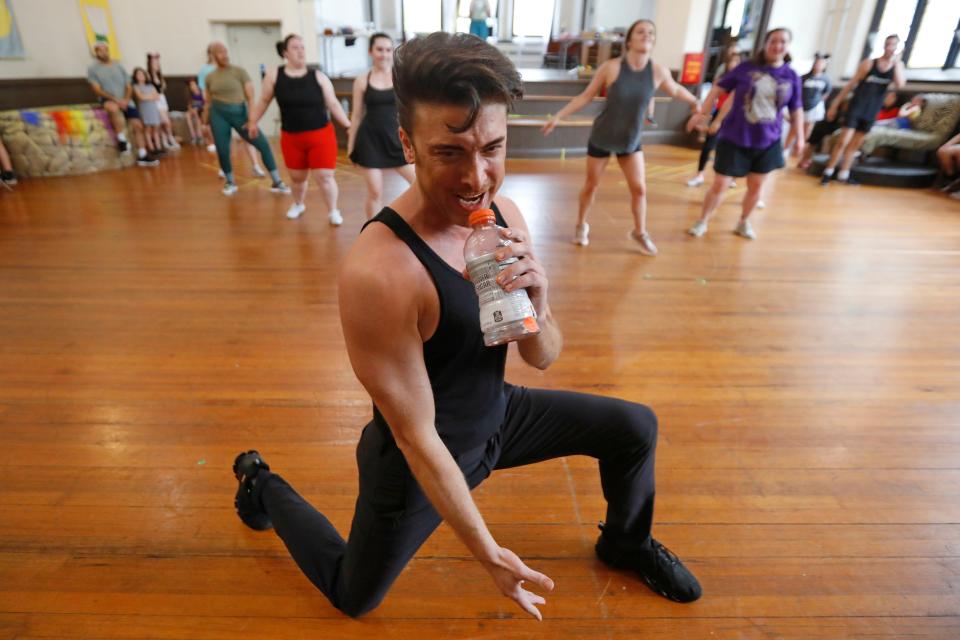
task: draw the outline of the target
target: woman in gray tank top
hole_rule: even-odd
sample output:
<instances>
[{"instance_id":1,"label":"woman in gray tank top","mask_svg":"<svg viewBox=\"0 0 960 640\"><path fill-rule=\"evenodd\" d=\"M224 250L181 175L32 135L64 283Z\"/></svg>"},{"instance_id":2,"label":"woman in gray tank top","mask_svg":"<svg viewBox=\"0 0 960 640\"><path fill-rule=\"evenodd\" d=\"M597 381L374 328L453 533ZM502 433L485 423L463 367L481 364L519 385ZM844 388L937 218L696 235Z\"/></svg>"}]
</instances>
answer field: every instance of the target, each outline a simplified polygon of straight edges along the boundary
<instances>
[{"instance_id":1,"label":"woman in gray tank top","mask_svg":"<svg viewBox=\"0 0 960 640\"><path fill-rule=\"evenodd\" d=\"M657 249L646 229L646 211L647 207L644 160L642 150L642 135L644 115L656 89L661 88L665 93L690 105L692 113L700 109L697 99L674 80L666 66L653 62L650 55L656 39L656 27L652 21L643 19L633 23L625 35L625 54L602 64L585 90L566 105L542 128L543 134L548 135L561 119L582 109L605 88L607 97L604 109L594 122L589 141L585 183L580 193L578 218L573 243L585 247L589 242L589 226L586 220L602 175L611 154L615 154L629 186L634 226L629 235L636 248L645 255L657 255Z\"/></svg>"}]
</instances>

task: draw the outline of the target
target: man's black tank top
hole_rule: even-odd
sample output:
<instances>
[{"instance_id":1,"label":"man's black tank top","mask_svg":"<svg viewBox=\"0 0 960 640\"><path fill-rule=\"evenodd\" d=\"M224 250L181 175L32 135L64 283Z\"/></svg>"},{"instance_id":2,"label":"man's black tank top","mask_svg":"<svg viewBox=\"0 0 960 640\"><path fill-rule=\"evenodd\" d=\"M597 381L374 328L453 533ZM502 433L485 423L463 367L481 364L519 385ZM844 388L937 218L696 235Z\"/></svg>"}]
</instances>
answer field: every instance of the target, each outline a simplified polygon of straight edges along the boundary
<instances>
[{"instance_id":1,"label":"man's black tank top","mask_svg":"<svg viewBox=\"0 0 960 640\"><path fill-rule=\"evenodd\" d=\"M868 120L875 119L883 103L883 99L892 80L895 66L893 63L886 72L882 72L876 67L879 59L875 59L867 76L857 85L849 107L849 113Z\"/></svg>"},{"instance_id":2,"label":"man's black tank top","mask_svg":"<svg viewBox=\"0 0 960 640\"><path fill-rule=\"evenodd\" d=\"M281 114L281 127L283 131L294 133L320 129L326 126L329 121L322 89L313 70L308 70L304 76L293 78L285 74L285 66L279 66L274 91Z\"/></svg>"},{"instance_id":3,"label":"man's black tank top","mask_svg":"<svg viewBox=\"0 0 960 640\"><path fill-rule=\"evenodd\" d=\"M403 218L387 206L379 214L365 224L364 228L373 222L384 223L406 244L428 272L434 282L439 301L439 320L435 332L423 345L423 355L435 402L436 428L443 442L453 454L463 453L488 441L501 427L506 412L506 398L504 390L504 369L508 345L485 347L479 319L479 303L472 283L445 261L419 237ZM374 422L388 437L392 438L386 421L374 404ZM492 205L498 225L507 226L496 205Z\"/></svg>"}]
</instances>

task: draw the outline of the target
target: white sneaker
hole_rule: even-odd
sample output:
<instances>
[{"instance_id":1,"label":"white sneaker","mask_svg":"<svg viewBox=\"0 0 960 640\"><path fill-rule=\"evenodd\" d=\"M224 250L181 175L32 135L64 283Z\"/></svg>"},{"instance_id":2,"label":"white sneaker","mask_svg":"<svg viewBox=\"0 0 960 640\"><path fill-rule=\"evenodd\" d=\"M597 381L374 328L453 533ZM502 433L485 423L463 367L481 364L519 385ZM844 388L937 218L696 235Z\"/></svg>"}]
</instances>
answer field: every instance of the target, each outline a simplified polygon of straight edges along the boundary
<instances>
[{"instance_id":1,"label":"white sneaker","mask_svg":"<svg viewBox=\"0 0 960 640\"><path fill-rule=\"evenodd\" d=\"M729 187L731 189L736 188L736 182L735 180L731 180Z\"/></svg>"},{"instance_id":2,"label":"white sneaker","mask_svg":"<svg viewBox=\"0 0 960 640\"><path fill-rule=\"evenodd\" d=\"M207 146L207 151L211 153L216 153L216 147L214 144L210 144L208 145Z\"/></svg>"},{"instance_id":3,"label":"white sneaker","mask_svg":"<svg viewBox=\"0 0 960 640\"><path fill-rule=\"evenodd\" d=\"M766 203L762 200L758 200L756 204L756 208L758 209L762 209L766 208Z\"/></svg>"},{"instance_id":4,"label":"white sneaker","mask_svg":"<svg viewBox=\"0 0 960 640\"><path fill-rule=\"evenodd\" d=\"M686 185L689 187L696 187L700 186L704 184L705 180L703 176L698 175L693 178L686 181Z\"/></svg>"},{"instance_id":5,"label":"white sneaker","mask_svg":"<svg viewBox=\"0 0 960 640\"><path fill-rule=\"evenodd\" d=\"M222 189L223 195L227 196L231 196L237 192L238 188L236 184L227 182Z\"/></svg>"},{"instance_id":6,"label":"white sneaker","mask_svg":"<svg viewBox=\"0 0 960 640\"><path fill-rule=\"evenodd\" d=\"M293 203L288 210L286 214L286 218L293 220L299 218L305 210L305 204L301 203Z\"/></svg>"},{"instance_id":7,"label":"white sneaker","mask_svg":"<svg viewBox=\"0 0 960 640\"><path fill-rule=\"evenodd\" d=\"M690 235L698 238L704 236L708 229L708 223L704 220L698 220L694 225L687 230L687 233Z\"/></svg>"},{"instance_id":8,"label":"white sneaker","mask_svg":"<svg viewBox=\"0 0 960 640\"><path fill-rule=\"evenodd\" d=\"M281 181L272 184L269 190L273 193L290 194L291 192L291 188Z\"/></svg>"},{"instance_id":9,"label":"white sneaker","mask_svg":"<svg viewBox=\"0 0 960 640\"><path fill-rule=\"evenodd\" d=\"M340 226L344 221L339 209L334 209L329 212L328 217L330 224L334 226Z\"/></svg>"},{"instance_id":10,"label":"white sneaker","mask_svg":"<svg viewBox=\"0 0 960 640\"><path fill-rule=\"evenodd\" d=\"M747 239L755 240L757 236L748 219L739 223L734 231L735 234Z\"/></svg>"},{"instance_id":11,"label":"white sneaker","mask_svg":"<svg viewBox=\"0 0 960 640\"><path fill-rule=\"evenodd\" d=\"M630 230L629 235L630 239L636 243L636 247L640 253L649 256L656 256L658 252L657 248L650 237L648 233L637 234L635 230Z\"/></svg>"},{"instance_id":12,"label":"white sneaker","mask_svg":"<svg viewBox=\"0 0 960 640\"><path fill-rule=\"evenodd\" d=\"M576 246L589 246L589 237L590 226L586 222L581 225L577 225L575 228L575 233L572 241Z\"/></svg>"},{"instance_id":13,"label":"white sneaker","mask_svg":"<svg viewBox=\"0 0 960 640\"><path fill-rule=\"evenodd\" d=\"M263 168L258 165L254 165L252 172L256 177L261 178L266 177L266 174Z\"/></svg>"},{"instance_id":14,"label":"white sneaker","mask_svg":"<svg viewBox=\"0 0 960 640\"><path fill-rule=\"evenodd\" d=\"M218 169L218 178L223 179L224 179L227 177L221 168L219 171Z\"/></svg>"}]
</instances>

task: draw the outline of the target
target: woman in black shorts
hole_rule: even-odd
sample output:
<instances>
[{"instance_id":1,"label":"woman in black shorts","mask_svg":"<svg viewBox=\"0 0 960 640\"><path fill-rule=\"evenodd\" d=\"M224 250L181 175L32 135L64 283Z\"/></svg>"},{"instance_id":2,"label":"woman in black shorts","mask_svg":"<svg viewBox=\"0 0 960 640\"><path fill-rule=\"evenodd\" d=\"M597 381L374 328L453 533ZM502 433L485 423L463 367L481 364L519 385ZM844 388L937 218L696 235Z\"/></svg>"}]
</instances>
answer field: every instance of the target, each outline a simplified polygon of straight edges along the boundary
<instances>
[{"instance_id":1,"label":"woman in black shorts","mask_svg":"<svg viewBox=\"0 0 960 640\"><path fill-rule=\"evenodd\" d=\"M573 243L580 246L589 245L589 226L586 220L602 175L611 155L615 154L629 188L634 225L630 232L631 243L641 254L653 256L658 252L646 228L647 201L642 138L644 116L657 88L663 88L664 92L687 103L694 112L699 105L695 97L674 81L668 68L651 60L651 55L656 39L656 28L651 20L638 20L631 25L625 37L625 54L602 64L585 90L560 110L542 129L546 136L553 130L561 118L574 113L585 106L605 88L607 104L594 121L587 149L586 179L579 197L579 208Z\"/></svg>"},{"instance_id":2,"label":"woman in black shorts","mask_svg":"<svg viewBox=\"0 0 960 640\"><path fill-rule=\"evenodd\" d=\"M698 238L706 233L709 219L716 209L734 178L747 176L747 192L742 204L742 215L734 233L752 240L756 235L748 219L757 206L768 173L785 166L781 144L783 107L787 107L791 115L791 125L798 131L803 131L802 87L799 75L790 67L788 50L792 35L788 29L778 28L767 32L762 48L753 60L743 62L717 82L704 103L702 110L708 113L717 97L724 92L734 92L732 108L719 133L714 168L716 177L704 200L701 217L687 232ZM801 156L805 144L801 135L796 138L796 153ZM691 118L688 128L695 126L708 115L702 112L700 118Z\"/></svg>"}]
</instances>

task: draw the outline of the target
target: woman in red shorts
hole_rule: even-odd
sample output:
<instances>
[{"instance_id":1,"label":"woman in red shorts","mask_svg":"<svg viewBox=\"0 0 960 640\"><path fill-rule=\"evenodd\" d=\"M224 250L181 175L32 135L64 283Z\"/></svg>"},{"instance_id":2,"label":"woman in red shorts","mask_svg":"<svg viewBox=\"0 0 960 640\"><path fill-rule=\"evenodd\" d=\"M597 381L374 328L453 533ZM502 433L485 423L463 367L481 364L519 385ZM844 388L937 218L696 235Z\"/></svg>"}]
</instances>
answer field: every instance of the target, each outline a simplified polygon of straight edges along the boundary
<instances>
[{"instance_id":1,"label":"woman in red shorts","mask_svg":"<svg viewBox=\"0 0 960 640\"><path fill-rule=\"evenodd\" d=\"M277 44L277 50L287 63L267 72L263 80L260 99L250 114L247 130L252 138L256 136L258 122L275 96L281 115L281 147L285 163L289 171L294 202L286 214L289 219L299 218L306 208L304 202L309 174L312 169L321 189L331 225L339 226L344 221L337 206L338 188L334 175L338 147L335 133L328 112L344 129L349 129L350 122L337 99L331 82L322 72L307 69L304 43L299 36L291 34Z\"/></svg>"}]
</instances>

